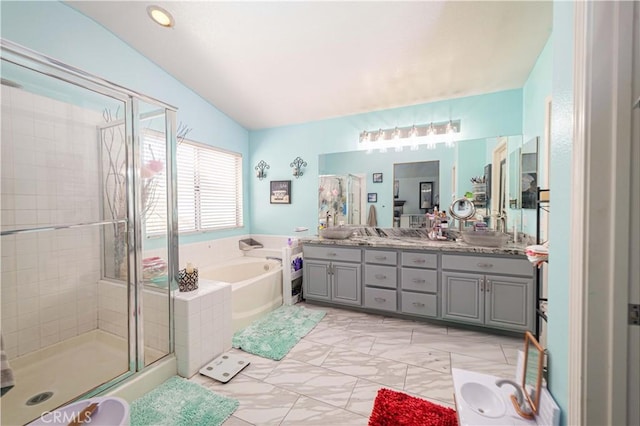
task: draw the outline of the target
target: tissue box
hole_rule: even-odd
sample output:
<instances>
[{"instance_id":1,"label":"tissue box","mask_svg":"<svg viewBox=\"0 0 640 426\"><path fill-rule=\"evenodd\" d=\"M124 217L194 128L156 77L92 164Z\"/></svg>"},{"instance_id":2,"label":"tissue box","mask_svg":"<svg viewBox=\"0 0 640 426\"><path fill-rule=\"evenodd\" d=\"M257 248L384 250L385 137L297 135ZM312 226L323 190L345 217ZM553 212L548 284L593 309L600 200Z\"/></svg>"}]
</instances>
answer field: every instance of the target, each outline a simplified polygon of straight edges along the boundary
<instances>
[{"instance_id":1,"label":"tissue box","mask_svg":"<svg viewBox=\"0 0 640 426\"><path fill-rule=\"evenodd\" d=\"M193 272L189 273L184 269L179 270L178 275L178 281L179 291L183 292L187 292L192 291L198 289L198 269L194 267Z\"/></svg>"}]
</instances>

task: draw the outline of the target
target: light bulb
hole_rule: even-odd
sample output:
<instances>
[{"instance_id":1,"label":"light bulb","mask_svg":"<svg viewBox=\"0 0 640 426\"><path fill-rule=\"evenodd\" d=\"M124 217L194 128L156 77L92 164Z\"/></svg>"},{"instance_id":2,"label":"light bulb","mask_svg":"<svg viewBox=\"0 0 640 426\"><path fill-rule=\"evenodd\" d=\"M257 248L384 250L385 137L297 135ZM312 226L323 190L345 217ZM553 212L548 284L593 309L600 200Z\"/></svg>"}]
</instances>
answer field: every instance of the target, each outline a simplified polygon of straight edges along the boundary
<instances>
[{"instance_id":1,"label":"light bulb","mask_svg":"<svg viewBox=\"0 0 640 426\"><path fill-rule=\"evenodd\" d=\"M427 137L432 138L436 136L436 131L434 125L433 127L433 123L431 123L428 128L427 131Z\"/></svg>"},{"instance_id":2,"label":"light bulb","mask_svg":"<svg viewBox=\"0 0 640 426\"><path fill-rule=\"evenodd\" d=\"M148 14L153 21L160 25L164 27L174 27L174 20L172 16L169 12L164 9L160 7L155 5L150 5L147 9Z\"/></svg>"},{"instance_id":3,"label":"light bulb","mask_svg":"<svg viewBox=\"0 0 640 426\"><path fill-rule=\"evenodd\" d=\"M446 129L446 133L449 134L454 134L456 131L455 127L453 125L451 119L447 124Z\"/></svg>"},{"instance_id":4,"label":"light bulb","mask_svg":"<svg viewBox=\"0 0 640 426\"><path fill-rule=\"evenodd\" d=\"M400 130L396 126L394 130L393 133L393 138L396 142L397 141L400 139Z\"/></svg>"},{"instance_id":5,"label":"light bulb","mask_svg":"<svg viewBox=\"0 0 640 426\"><path fill-rule=\"evenodd\" d=\"M409 132L409 137L412 141L416 139L418 134L417 128L414 124Z\"/></svg>"}]
</instances>

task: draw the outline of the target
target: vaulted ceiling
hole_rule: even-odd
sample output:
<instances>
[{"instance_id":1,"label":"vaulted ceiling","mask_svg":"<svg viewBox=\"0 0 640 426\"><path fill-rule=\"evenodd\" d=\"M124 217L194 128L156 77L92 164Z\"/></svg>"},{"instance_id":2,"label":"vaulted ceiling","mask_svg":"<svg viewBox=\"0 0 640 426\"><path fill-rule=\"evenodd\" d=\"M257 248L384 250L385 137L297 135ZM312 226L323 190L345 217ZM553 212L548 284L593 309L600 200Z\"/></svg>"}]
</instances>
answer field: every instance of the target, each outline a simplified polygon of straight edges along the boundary
<instances>
[{"instance_id":1,"label":"vaulted ceiling","mask_svg":"<svg viewBox=\"0 0 640 426\"><path fill-rule=\"evenodd\" d=\"M142 1L74 1L66 3L104 26L237 122L249 129L267 128L395 107L522 87L551 32L552 22L552 2L501 1L343 2L252 2L164 1L153 3ZM146 7L155 3L170 12L175 20L174 28L164 28L149 20Z\"/></svg>"}]
</instances>

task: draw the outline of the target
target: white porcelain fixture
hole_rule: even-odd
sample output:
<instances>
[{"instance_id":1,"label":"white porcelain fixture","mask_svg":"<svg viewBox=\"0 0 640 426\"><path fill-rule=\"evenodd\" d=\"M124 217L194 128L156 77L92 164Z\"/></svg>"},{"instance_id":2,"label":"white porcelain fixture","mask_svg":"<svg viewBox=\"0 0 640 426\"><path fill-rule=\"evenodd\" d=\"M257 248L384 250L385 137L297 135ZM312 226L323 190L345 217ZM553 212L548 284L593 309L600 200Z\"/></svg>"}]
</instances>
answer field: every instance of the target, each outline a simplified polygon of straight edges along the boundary
<instances>
[{"instance_id":1,"label":"white porcelain fixture","mask_svg":"<svg viewBox=\"0 0 640 426\"><path fill-rule=\"evenodd\" d=\"M98 397L79 401L69 404L51 412L47 412L29 425L67 425L86 408L95 402L99 405L89 418L82 417L83 422L87 424L99 425L122 426L128 426L130 422L129 404L123 399L116 397Z\"/></svg>"},{"instance_id":2,"label":"white porcelain fixture","mask_svg":"<svg viewBox=\"0 0 640 426\"><path fill-rule=\"evenodd\" d=\"M486 417L497 418L504 416L506 409L505 402L500 398L501 397L488 387L482 384L474 382L469 382L462 385L460 392L465 403L467 403L472 410Z\"/></svg>"},{"instance_id":3,"label":"white porcelain fixture","mask_svg":"<svg viewBox=\"0 0 640 426\"><path fill-rule=\"evenodd\" d=\"M452 374L457 413L460 426L495 425L520 425L524 426L543 425L551 425L555 423L537 423L536 420L531 420L520 417L515 410L510 399L513 389L507 386L499 387L495 383L500 377L456 368L452 368Z\"/></svg>"},{"instance_id":4,"label":"white porcelain fixture","mask_svg":"<svg viewBox=\"0 0 640 426\"><path fill-rule=\"evenodd\" d=\"M467 244L488 247L501 247L506 244L509 239L509 235L501 232L493 231L483 231L481 232L462 232L462 238Z\"/></svg>"},{"instance_id":5,"label":"white porcelain fixture","mask_svg":"<svg viewBox=\"0 0 640 426\"><path fill-rule=\"evenodd\" d=\"M354 229L346 227L330 227L332 228L327 228L319 230L319 236L324 238L331 239L346 239L350 237L353 233Z\"/></svg>"}]
</instances>

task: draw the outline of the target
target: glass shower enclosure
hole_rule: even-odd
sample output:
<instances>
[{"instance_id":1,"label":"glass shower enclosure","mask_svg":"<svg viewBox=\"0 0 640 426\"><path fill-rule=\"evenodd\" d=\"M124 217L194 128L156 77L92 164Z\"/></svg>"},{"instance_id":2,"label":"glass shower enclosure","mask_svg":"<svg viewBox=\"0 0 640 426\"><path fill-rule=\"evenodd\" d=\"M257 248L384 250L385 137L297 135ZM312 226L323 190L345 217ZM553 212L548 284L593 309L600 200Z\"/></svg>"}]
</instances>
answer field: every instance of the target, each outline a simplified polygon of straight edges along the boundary
<instances>
[{"instance_id":1,"label":"glass shower enclosure","mask_svg":"<svg viewBox=\"0 0 640 426\"><path fill-rule=\"evenodd\" d=\"M322 226L335 226L342 223L346 225L359 225L364 223L362 216L362 178L352 174L344 175L319 175L318 201L319 223Z\"/></svg>"},{"instance_id":2,"label":"glass shower enclosure","mask_svg":"<svg viewBox=\"0 0 640 426\"><path fill-rule=\"evenodd\" d=\"M2 79L1 164L1 287L3 348L14 374L15 386L2 397L2 424L23 424L75 399L95 395L132 376L173 351L171 288L175 287L177 256L177 212L172 177L175 173L176 108L131 91L7 41L1 40ZM147 231L146 222L160 215L163 224Z\"/></svg>"}]
</instances>

